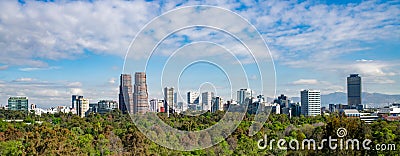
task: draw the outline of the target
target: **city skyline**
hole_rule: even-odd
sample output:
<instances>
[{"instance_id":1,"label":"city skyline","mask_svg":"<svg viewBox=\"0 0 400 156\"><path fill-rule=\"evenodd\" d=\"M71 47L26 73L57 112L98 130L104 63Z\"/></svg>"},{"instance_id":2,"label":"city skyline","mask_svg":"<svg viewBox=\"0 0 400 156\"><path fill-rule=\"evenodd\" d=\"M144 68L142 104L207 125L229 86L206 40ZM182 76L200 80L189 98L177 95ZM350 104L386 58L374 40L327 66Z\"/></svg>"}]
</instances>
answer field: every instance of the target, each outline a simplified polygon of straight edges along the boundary
<instances>
[{"instance_id":1,"label":"city skyline","mask_svg":"<svg viewBox=\"0 0 400 156\"><path fill-rule=\"evenodd\" d=\"M198 4L205 4L219 6L232 10L247 19L258 29L269 47L275 62L277 87L276 96L282 93L291 97L299 97L299 91L306 89L319 89L322 95L338 91L346 92L346 77L352 73L358 73L363 79L362 92L375 92L389 94L400 94L400 82L399 27L398 21L400 16L398 4L387 2L288 2L271 1L252 4L241 2L172 2L110 1L82 2L0 1L0 33L2 37L0 41L0 104L6 105L8 97L27 96L30 102L44 108L61 105L70 105L71 95L83 95L91 101L106 99L118 100L119 86L118 79L122 71L124 59L129 43L141 28L153 18L175 8ZM210 66L190 68L196 72L184 74L181 88L168 84L166 86L174 87L185 95L186 91L198 89L197 82L203 81L208 76L215 80L214 84L222 84L215 89L226 88L225 84L226 80L213 75L221 74L219 70L209 69ZM195 29L183 31L165 41L170 44L176 43L180 46L199 39L218 40L225 36L214 38L216 33L212 31ZM153 69L149 68L145 73L151 73L147 77L149 99L155 98L163 99L162 90L156 89L160 82L152 76ZM159 51L154 63L172 52L177 47L161 46L163 51ZM214 92L225 99L229 100L230 96L221 92ZM254 74L248 78L254 80L261 79ZM104 20L92 21L102 16ZM247 57L239 58L245 62ZM194 54L187 57L198 57Z\"/></svg>"}]
</instances>

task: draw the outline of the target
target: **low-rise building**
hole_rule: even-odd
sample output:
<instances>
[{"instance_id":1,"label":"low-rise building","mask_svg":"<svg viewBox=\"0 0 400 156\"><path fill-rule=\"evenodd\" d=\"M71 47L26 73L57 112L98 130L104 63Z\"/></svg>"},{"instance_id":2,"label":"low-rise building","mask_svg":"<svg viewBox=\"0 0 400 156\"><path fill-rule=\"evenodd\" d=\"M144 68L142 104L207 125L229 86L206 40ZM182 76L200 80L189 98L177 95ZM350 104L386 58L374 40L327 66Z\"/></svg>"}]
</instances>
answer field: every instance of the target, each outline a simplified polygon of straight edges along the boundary
<instances>
[{"instance_id":1,"label":"low-rise building","mask_svg":"<svg viewBox=\"0 0 400 156\"><path fill-rule=\"evenodd\" d=\"M26 97L9 97L8 102L8 110L15 110L24 111L28 111L28 98Z\"/></svg>"}]
</instances>

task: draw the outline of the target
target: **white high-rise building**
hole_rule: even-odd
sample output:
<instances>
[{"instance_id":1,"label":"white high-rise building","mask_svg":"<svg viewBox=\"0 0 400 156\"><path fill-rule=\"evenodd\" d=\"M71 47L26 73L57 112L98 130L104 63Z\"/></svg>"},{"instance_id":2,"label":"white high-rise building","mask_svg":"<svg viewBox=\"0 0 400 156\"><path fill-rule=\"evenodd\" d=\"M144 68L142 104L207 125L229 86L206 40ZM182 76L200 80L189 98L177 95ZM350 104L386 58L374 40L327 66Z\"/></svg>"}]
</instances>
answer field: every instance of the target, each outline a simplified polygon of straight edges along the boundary
<instances>
[{"instance_id":1,"label":"white high-rise building","mask_svg":"<svg viewBox=\"0 0 400 156\"><path fill-rule=\"evenodd\" d=\"M318 90L305 90L301 91L301 114L305 116L313 116L320 115L321 113L321 98L320 91Z\"/></svg>"},{"instance_id":2,"label":"white high-rise building","mask_svg":"<svg viewBox=\"0 0 400 156\"><path fill-rule=\"evenodd\" d=\"M158 109L158 104L159 100L155 98L153 99L151 99L149 105L149 111L152 112L158 112L159 108Z\"/></svg>"},{"instance_id":3,"label":"white high-rise building","mask_svg":"<svg viewBox=\"0 0 400 156\"><path fill-rule=\"evenodd\" d=\"M175 100L176 102L176 96L174 92L174 88L172 87L165 87L164 90L164 102L165 102L164 106L165 110L171 110L175 109L176 105Z\"/></svg>"},{"instance_id":4,"label":"white high-rise building","mask_svg":"<svg viewBox=\"0 0 400 156\"><path fill-rule=\"evenodd\" d=\"M237 91L237 100L238 104L242 105L246 104L246 100L247 101L252 98L252 97L254 93L251 89L239 89L241 90Z\"/></svg>"},{"instance_id":5,"label":"white high-rise building","mask_svg":"<svg viewBox=\"0 0 400 156\"><path fill-rule=\"evenodd\" d=\"M77 115L81 117L85 117L87 112L88 112L89 108L89 100L87 99L82 98L84 97L79 97L81 98L77 99Z\"/></svg>"},{"instance_id":6,"label":"white high-rise building","mask_svg":"<svg viewBox=\"0 0 400 156\"><path fill-rule=\"evenodd\" d=\"M190 91L188 92L187 93L187 101L188 109L193 110L197 110L197 107L198 109L200 99L199 94L198 92Z\"/></svg>"},{"instance_id":7,"label":"white high-rise building","mask_svg":"<svg viewBox=\"0 0 400 156\"><path fill-rule=\"evenodd\" d=\"M203 92L202 95L202 99L201 97L202 103L202 110L209 111L207 110L211 110L212 100L213 96L214 98L214 93L212 92Z\"/></svg>"}]
</instances>

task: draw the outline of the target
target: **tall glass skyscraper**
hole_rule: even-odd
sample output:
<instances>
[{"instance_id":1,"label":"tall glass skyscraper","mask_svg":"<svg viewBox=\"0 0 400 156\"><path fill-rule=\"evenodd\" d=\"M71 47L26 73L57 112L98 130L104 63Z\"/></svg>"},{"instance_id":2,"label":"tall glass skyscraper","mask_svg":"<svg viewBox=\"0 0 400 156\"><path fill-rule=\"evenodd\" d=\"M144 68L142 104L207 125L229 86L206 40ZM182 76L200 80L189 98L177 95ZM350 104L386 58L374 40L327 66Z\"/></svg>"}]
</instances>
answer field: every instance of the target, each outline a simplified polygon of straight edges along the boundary
<instances>
[{"instance_id":1,"label":"tall glass skyscraper","mask_svg":"<svg viewBox=\"0 0 400 156\"><path fill-rule=\"evenodd\" d=\"M129 74L121 74L120 78L119 97L119 109L124 113L133 113L133 101L132 86L131 75Z\"/></svg>"},{"instance_id":2,"label":"tall glass skyscraper","mask_svg":"<svg viewBox=\"0 0 400 156\"><path fill-rule=\"evenodd\" d=\"M77 103L78 99L83 98L83 96L79 95L72 95L72 108L77 109Z\"/></svg>"},{"instance_id":3,"label":"tall glass skyscraper","mask_svg":"<svg viewBox=\"0 0 400 156\"><path fill-rule=\"evenodd\" d=\"M237 100L238 104L242 105L249 104L247 103L253 96L254 92L250 89L239 89L241 90L237 91Z\"/></svg>"},{"instance_id":4,"label":"tall glass skyscraper","mask_svg":"<svg viewBox=\"0 0 400 156\"><path fill-rule=\"evenodd\" d=\"M348 105L352 107L356 107L356 106L361 104L361 77L357 74L352 74L348 77L347 78L347 89Z\"/></svg>"}]
</instances>

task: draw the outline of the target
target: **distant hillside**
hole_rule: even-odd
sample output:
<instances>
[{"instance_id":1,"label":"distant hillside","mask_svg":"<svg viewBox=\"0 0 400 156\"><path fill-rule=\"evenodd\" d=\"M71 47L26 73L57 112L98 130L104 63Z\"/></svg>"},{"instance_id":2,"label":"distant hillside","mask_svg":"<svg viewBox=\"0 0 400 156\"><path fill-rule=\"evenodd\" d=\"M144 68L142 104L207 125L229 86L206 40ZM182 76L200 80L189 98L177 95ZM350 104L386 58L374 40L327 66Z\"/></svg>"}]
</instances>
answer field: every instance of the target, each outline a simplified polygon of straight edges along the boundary
<instances>
[{"instance_id":1,"label":"distant hillside","mask_svg":"<svg viewBox=\"0 0 400 156\"><path fill-rule=\"evenodd\" d=\"M379 107L391 103L395 102L400 103L400 95L392 95L377 93L371 93L363 92L362 95L362 104L366 104L370 107ZM347 93L341 92L336 92L328 94L325 95L321 95L321 100L322 106L328 106L328 104L332 103L336 104L338 103L347 104ZM300 102L300 97L291 97L292 101L296 102Z\"/></svg>"}]
</instances>

